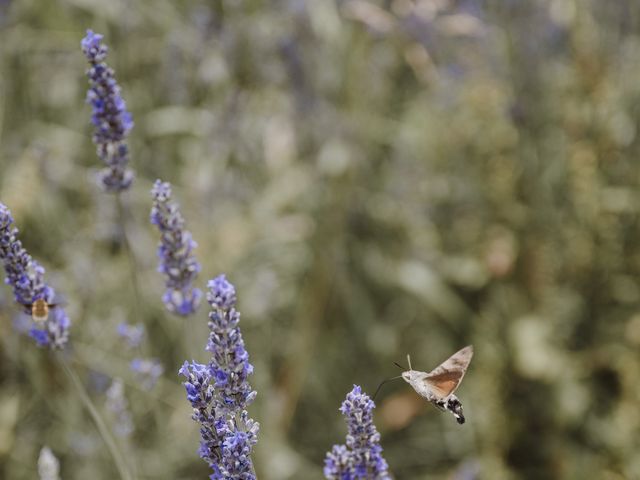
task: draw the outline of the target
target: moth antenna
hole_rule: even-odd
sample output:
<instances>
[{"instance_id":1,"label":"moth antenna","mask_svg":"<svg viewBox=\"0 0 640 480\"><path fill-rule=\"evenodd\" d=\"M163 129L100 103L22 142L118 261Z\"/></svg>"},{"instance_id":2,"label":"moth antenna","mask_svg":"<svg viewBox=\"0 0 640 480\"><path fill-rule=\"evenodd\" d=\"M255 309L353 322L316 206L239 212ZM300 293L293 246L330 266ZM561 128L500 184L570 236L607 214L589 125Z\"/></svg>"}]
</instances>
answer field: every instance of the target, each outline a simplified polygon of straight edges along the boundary
<instances>
[{"instance_id":1,"label":"moth antenna","mask_svg":"<svg viewBox=\"0 0 640 480\"><path fill-rule=\"evenodd\" d=\"M408 353L407 358L409 366L409 369L412 370L411 362L410 360L410 356Z\"/></svg>"},{"instance_id":2,"label":"moth antenna","mask_svg":"<svg viewBox=\"0 0 640 480\"><path fill-rule=\"evenodd\" d=\"M395 365L399 368L404 371L408 370L407 369L398 363L396 362L394 362L394 366Z\"/></svg>"},{"instance_id":3,"label":"moth antenna","mask_svg":"<svg viewBox=\"0 0 640 480\"><path fill-rule=\"evenodd\" d=\"M381 388L384 384L394 380L397 379L401 378L403 376L397 376L382 381L377 388L372 398L372 401L375 401L375 399Z\"/></svg>"}]
</instances>

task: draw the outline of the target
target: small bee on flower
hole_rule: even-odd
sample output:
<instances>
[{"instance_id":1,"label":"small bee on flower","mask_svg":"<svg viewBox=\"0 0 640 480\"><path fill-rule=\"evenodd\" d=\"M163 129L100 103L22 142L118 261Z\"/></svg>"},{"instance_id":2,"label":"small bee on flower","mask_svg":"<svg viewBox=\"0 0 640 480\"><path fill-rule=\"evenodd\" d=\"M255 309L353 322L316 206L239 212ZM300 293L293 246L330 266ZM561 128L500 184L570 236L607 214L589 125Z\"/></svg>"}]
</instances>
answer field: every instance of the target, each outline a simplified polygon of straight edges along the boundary
<instances>
[{"instance_id":1,"label":"small bee on flower","mask_svg":"<svg viewBox=\"0 0 640 480\"><path fill-rule=\"evenodd\" d=\"M43 299L39 298L30 304L22 304L25 308L27 313L31 315L34 322L41 324L47 321L49 316L50 310L62 305L63 304L62 300L56 299L54 302L50 303Z\"/></svg>"}]
</instances>

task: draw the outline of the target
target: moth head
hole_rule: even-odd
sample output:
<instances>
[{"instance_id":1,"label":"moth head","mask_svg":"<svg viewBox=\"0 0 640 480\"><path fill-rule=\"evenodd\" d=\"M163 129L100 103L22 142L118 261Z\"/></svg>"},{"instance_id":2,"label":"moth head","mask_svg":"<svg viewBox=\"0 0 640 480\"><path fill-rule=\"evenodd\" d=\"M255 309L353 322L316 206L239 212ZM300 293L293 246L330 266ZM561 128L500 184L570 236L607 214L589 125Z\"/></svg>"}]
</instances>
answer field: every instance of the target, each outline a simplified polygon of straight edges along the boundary
<instances>
[{"instance_id":1,"label":"moth head","mask_svg":"<svg viewBox=\"0 0 640 480\"><path fill-rule=\"evenodd\" d=\"M401 374L403 379L407 382L410 383L411 383L413 379L413 375L414 371L412 370L408 370L410 371L405 371Z\"/></svg>"}]
</instances>

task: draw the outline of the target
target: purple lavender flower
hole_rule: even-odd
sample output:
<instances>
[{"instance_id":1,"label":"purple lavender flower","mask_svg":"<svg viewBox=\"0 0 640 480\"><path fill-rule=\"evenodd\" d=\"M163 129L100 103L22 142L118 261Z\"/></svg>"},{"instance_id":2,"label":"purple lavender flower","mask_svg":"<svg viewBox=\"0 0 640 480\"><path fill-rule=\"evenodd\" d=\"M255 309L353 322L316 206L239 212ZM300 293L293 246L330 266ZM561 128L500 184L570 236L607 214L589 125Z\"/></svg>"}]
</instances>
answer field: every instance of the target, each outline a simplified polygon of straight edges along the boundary
<instances>
[{"instance_id":1,"label":"purple lavender flower","mask_svg":"<svg viewBox=\"0 0 640 480\"><path fill-rule=\"evenodd\" d=\"M129 410L128 402L124 394L124 384L121 379L117 378L112 381L111 385L106 392L106 400L105 405L112 418L114 431L119 437L127 437L134 431L132 416Z\"/></svg>"},{"instance_id":2,"label":"purple lavender flower","mask_svg":"<svg viewBox=\"0 0 640 480\"><path fill-rule=\"evenodd\" d=\"M240 313L235 309L236 295L234 286L226 280L223 274L208 282L207 299L212 308L209 317L208 325L211 332L206 349L213 355L210 364L215 382L215 386L219 395L217 407L223 411L232 412L245 409L255 398L257 394L248 383L248 376L253 373L253 366L249 363L249 359L238 324L240 319Z\"/></svg>"},{"instance_id":3,"label":"purple lavender flower","mask_svg":"<svg viewBox=\"0 0 640 480\"><path fill-rule=\"evenodd\" d=\"M90 85L87 95L87 103L91 104L93 109L92 122L94 126L93 141L96 146L98 156L107 166L99 173L99 179L104 189L109 192L116 192L127 190L133 182L134 174L127 166L129 159L129 151L126 142L126 138L134 125L131 114L126 110L126 105L120 93L120 88L115 79L114 71L104 62L108 52L107 46L102 42L103 36L95 33L91 30L87 30L87 34L81 42L82 50L90 64L87 74Z\"/></svg>"},{"instance_id":4,"label":"purple lavender flower","mask_svg":"<svg viewBox=\"0 0 640 480\"><path fill-rule=\"evenodd\" d=\"M33 320L31 315L25 314L23 310L14 315L12 322L13 329L17 332L21 334L28 335L32 327Z\"/></svg>"},{"instance_id":5,"label":"purple lavender flower","mask_svg":"<svg viewBox=\"0 0 640 480\"><path fill-rule=\"evenodd\" d=\"M159 378L164 372L164 368L160 362L156 359L147 359L135 358L130 365L131 370L135 373L138 381L142 389L149 391L155 386Z\"/></svg>"},{"instance_id":6,"label":"purple lavender flower","mask_svg":"<svg viewBox=\"0 0 640 480\"><path fill-rule=\"evenodd\" d=\"M213 386L211 385L208 365L185 361L178 373L188 378L184 384L187 394L187 398L193 408L192 419L200 424L201 439L199 453L201 457L213 468L221 461L221 441L217 426L225 422L222 418L217 416L213 404Z\"/></svg>"},{"instance_id":7,"label":"purple lavender flower","mask_svg":"<svg viewBox=\"0 0 640 480\"><path fill-rule=\"evenodd\" d=\"M222 275L208 282L209 291L207 297L212 308L208 323L210 334L206 349L213 355L208 365L185 362L179 372L188 379L184 384L188 398L194 410L192 418L200 424L201 442L199 453L202 458L209 463L214 473L209 477L213 480L232 479L255 480L251 456L252 449L257 442L259 424L249 417L246 408L256 397L256 392L252 390L247 377L253 372L238 324L241 315L235 309L236 296L234 286Z\"/></svg>"},{"instance_id":8,"label":"purple lavender flower","mask_svg":"<svg viewBox=\"0 0 640 480\"><path fill-rule=\"evenodd\" d=\"M153 202L150 219L152 224L157 226L161 234L161 239L157 254L160 260L158 271L165 275L167 289L163 297L163 301L166 307L170 312L184 316L190 315L196 311L202 298L202 293L200 289L192 287L192 283L199 272L201 267L193 255L193 250L197 245L189 231L185 230L185 221L176 203L171 201L171 185L167 182L156 180L152 190Z\"/></svg>"},{"instance_id":9,"label":"purple lavender flower","mask_svg":"<svg viewBox=\"0 0 640 480\"><path fill-rule=\"evenodd\" d=\"M14 225L14 221L10 211L4 204L0 203L0 259L3 264L6 275L5 284L12 285L15 301L23 306L24 313L31 314L31 305L38 300L43 300L48 303L52 303L55 297L55 291L44 282L45 269L29 255L18 238L19 231ZM62 307L58 305L51 308L45 321L34 326L29 333L40 346L46 346L52 349L62 349L67 342L69 334L70 321Z\"/></svg>"},{"instance_id":10,"label":"purple lavender flower","mask_svg":"<svg viewBox=\"0 0 640 480\"><path fill-rule=\"evenodd\" d=\"M129 348L133 349L139 347L145 337L145 329L143 324L139 323L134 325L122 322L118 325L117 330L118 336L124 340Z\"/></svg>"},{"instance_id":11,"label":"purple lavender flower","mask_svg":"<svg viewBox=\"0 0 640 480\"><path fill-rule=\"evenodd\" d=\"M330 480L353 480L357 479L378 480L390 480L387 463L382 456L382 449L379 444L380 436L373 422L372 412L376 404L362 391L360 386L354 385L353 389L347 396L340 409L347 422L348 432L346 439L346 445L335 445L325 458L324 476Z\"/></svg>"}]
</instances>

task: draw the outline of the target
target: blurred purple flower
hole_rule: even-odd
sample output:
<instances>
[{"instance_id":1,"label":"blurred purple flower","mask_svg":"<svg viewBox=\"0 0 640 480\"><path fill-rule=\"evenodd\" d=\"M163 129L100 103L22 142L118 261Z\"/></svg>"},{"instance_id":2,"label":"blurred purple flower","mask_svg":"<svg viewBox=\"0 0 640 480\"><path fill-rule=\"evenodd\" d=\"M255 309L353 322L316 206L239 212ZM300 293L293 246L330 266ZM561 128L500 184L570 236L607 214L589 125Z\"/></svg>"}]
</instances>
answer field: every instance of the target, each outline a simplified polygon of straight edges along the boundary
<instances>
[{"instance_id":1,"label":"blurred purple flower","mask_svg":"<svg viewBox=\"0 0 640 480\"><path fill-rule=\"evenodd\" d=\"M25 314L31 315L31 305L37 300L43 300L48 303L52 303L55 296L54 290L44 282L45 269L32 258L23 247L18 237L19 230L14 226L14 221L10 211L4 204L0 203L0 257L6 274L5 283L11 286L13 290L15 301L21 305ZM29 333L39 346L46 346L52 349L62 349L68 340L70 321L62 307L57 306L50 309L48 316L45 321L34 326L30 329Z\"/></svg>"},{"instance_id":2,"label":"blurred purple flower","mask_svg":"<svg viewBox=\"0 0 640 480\"><path fill-rule=\"evenodd\" d=\"M129 410L128 403L124 395L124 385L121 379L115 378L106 392L106 407L113 417L114 423L113 429L116 434L121 437L129 436L134 430L132 416Z\"/></svg>"},{"instance_id":3,"label":"blurred purple flower","mask_svg":"<svg viewBox=\"0 0 640 480\"><path fill-rule=\"evenodd\" d=\"M127 166L129 159L129 154L126 138L134 125L131 114L127 111L125 102L121 96L119 87L115 79L114 71L104 62L108 52L107 46L102 42L103 36L95 33L91 30L87 30L87 34L81 41L82 50L91 66L87 71L90 87L87 94L87 103L91 104L93 111L91 120L94 126L93 141L97 148L97 155L107 166L100 172L99 179L104 189L109 192L116 192L127 190L133 182L134 174Z\"/></svg>"},{"instance_id":4,"label":"blurred purple flower","mask_svg":"<svg viewBox=\"0 0 640 480\"><path fill-rule=\"evenodd\" d=\"M158 271L165 275L167 289L162 298L166 308L171 312L183 316L190 315L196 311L202 298L202 291L191 286L200 270L200 265L193 254L193 250L197 245L189 231L185 230L185 222L177 204L171 200L171 185L167 182L156 180L152 190L153 202L150 219L151 223L157 226L161 235L161 240L157 252L160 262Z\"/></svg>"},{"instance_id":5,"label":"blurred purple flower","mask_svg":"<svg viewBox=\"0 0 640 480\"><path fill-rule=\"evenodd\" d=\"M480 464L476 459L471 459L465 461L460 465L458 467L454 473L453 472L452 480L475 480L479 478L480 474Z\"/></svg>"},{"instance_id":6,"label":"blurred purple flower","mask_svg":"<svg viewBox=\"0 0 640 480\"><path fill-rule=\"evenodd\" d=\"M382 449L380 445L380 436L373 422L373 417L372 413L375 406L374 402L362 391L360 386L354 385L353 389L347 396L340 409L347 422L348 432L346 439L346 445L335 445L325 458L324 476L330 480L353 480L357 479L378 480L391 480L386 460L382 457Z\"/></svg>"},{"instance_id":7,"label":"blurred purple flower","mask_svg":"<svg viewBox=\"0 0 640 480\"><path fill-rule=\"evenodd\" d=\"M202 458L209 463L214 473L209 477L214 480L220 480L229 478L251 480L255 479L251 457L252 448L257 442L259 424L249 417L246 408L256 397L256 392L252 390L247 377L253 372L238 324L240 316L235 309L235 287L222 275L209 282L207 298L212 308L208 322L210 333L206 349L213 355L208 365L185 362L179 372L188 379L184 384L188 398L194 410L192 418L201 425L201 442L199 453Z\"/></svg>"},{"instance_id":8,"label":"blurred purple flower","mask_svg":"<svg viewBox=\"0 0 640 480\"><path fill-rule=\"evenodd\" d=\"M144 325L140 323L134 325L123 322L118 325L117 330L118 336L124 340L131 349L139 347L144 339L145 335L145 330Z\"/></svg>"},{"instance_id":9,"label":"blurred purple flower","mask_svg":"<svg viewBox=\"0 0 640 480\"><path fill-rule=\"evenodd\" d=\"M136 373L136 377L142 389L149 391L155 386L159 378L164 372L164 368L160 362L156 359L147 359L135 358L130 365L131 370Z\"/></svg>"},{"instance_id":10,"label":"blurred purple flower","mask_svg":"<svg viewBox=\"0 0 640 480\"><path fill-rule=\"evenodd\" d=\"M26 314L23 312L18 312L13 318L12 325L14 330L18 333L28 335L32 327L33 320L31 316Z\"/></svg>"}]
</instances>

